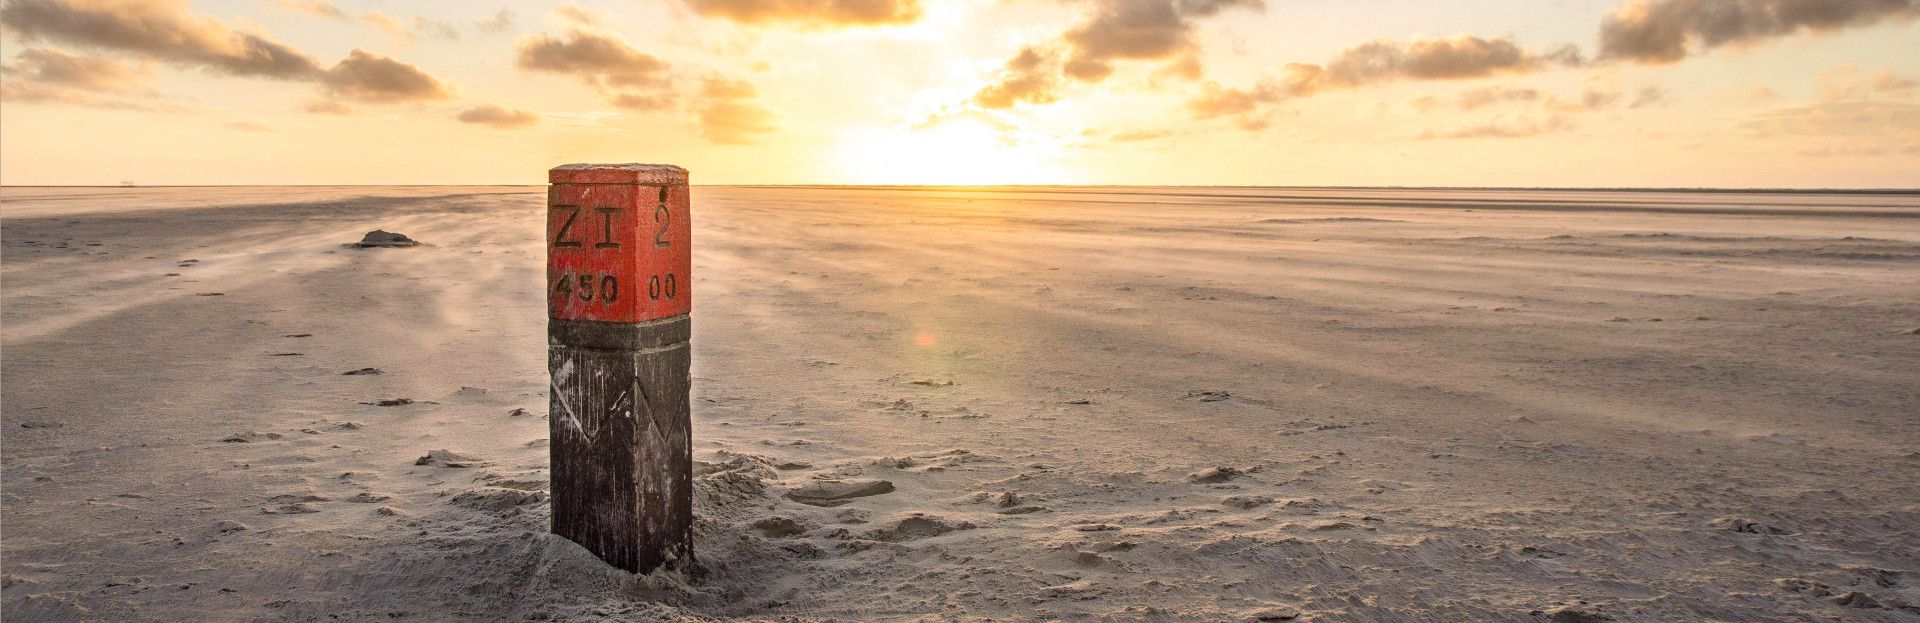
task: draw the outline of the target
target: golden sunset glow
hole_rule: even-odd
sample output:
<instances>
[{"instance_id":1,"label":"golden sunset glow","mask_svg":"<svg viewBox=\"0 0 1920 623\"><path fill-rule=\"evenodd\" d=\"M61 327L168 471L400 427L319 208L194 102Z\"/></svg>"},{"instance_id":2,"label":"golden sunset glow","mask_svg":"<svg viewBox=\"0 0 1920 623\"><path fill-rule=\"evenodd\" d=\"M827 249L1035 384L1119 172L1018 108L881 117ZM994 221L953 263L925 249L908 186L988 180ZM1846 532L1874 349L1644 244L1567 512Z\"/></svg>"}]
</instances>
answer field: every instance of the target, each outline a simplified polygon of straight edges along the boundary
<instances>
[{"instance_id":1,"label":"golden sunset glow","mask_svg":"<svg viewBox=\"0 0 1920 623\"><path fill-rule=\"evenodd\" d=\"M1059 151L1029 137L1000 133L982 123L971 121L960 121L923 129L883 128L850 131L838 149L837 171L844 183L863 184L964 185L995 184L1035 184L1062 183L1078 177L1059 164Z\"/></svg>"},{"instance_id":2,"label":"golden sunset glow","mask_svg":"<svg viewBox=\"0 0 1920 623\"><path fill-rule=\"evenodd\" d=\"M1341 3L1250 0L985 0L546 2L488 4L432 0L393 6L366 0L5 0L0 19L6 73L0 179L4 184L435 183L537 183L547 165L576 161L670 161L690 168L697 183L1709 186L1912 186L1920 183L1920 31L1916 1L1834 1L1803 12L1786 0L1610 0L1518 4L1508 1Z\"/></svg>"}]
</instances>

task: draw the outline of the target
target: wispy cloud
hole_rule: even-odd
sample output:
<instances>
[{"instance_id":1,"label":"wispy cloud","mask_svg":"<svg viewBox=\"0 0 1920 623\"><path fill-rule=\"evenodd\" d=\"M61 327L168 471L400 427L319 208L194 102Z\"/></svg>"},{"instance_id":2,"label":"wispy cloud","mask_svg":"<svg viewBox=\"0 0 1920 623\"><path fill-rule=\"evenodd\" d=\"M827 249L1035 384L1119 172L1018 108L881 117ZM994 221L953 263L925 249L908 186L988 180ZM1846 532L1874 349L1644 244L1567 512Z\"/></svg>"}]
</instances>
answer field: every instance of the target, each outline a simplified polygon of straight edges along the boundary
<instances>
[{"instance_id":1,"label":"wispy cloud","mask_svg":"<svg viewBox=\"0 0 1920 623\"><path fill-rule=\"evenodd\" d=\"M1879 100L1910 100L1920 88L1920 80L1898 74L1890 69L1867 70L1855 65L1844 65L1827 70L1819 75L1818 79L1823 99L1831 102Z\"/></svg>"},{"instance_id":2,"label":"wispy cloud","mask_svg":"<svg viewBox=\"0 0 1920 623\"><path fill-rule=\"evenodd\" d=\"M918 21L925 12L920 0L686 0L686 5L699 15L747 24L792 26L809 29L819 29L906 24Z\"/></svg>"},{"instance_id":3,"label":"wispy cloud","mask_svg":"<svg viewBox=\"0 0 1920 623\"><path fill-rule=\"evenodd\" d=\"M777 115L757 100L757 90L750 84L743 81L716 77L705 80L695 112L701 124L703 136L718 144L750 144L760 136L778 131Z\"/></svg>"},{"instance_id":4,"label":"wispy cloud","mask_svg":"<svg viewBox=\"0 0 1920 623\"><path fill-rule=\"evenodd\" d=\"M1422 140L1501 139L1528 138L1568 130L1574 127L1570 119L1560 115L1543 117L1520 117L1495 120L1456 128L1439 130L1427 130L1417 137Z\"/></svg>"},{"instance_id":5,"label":"wispy cloud","mask_svg":"<svg viewBox=\"0 0 1920 623\"><path fill-rule=\"evenodd\" d=\"M456 115L456 120L466 123L485 125L500 129L513 129L527 127L539 122L539 116L528 111L507 108L493 104L484 104L463 111Z\"/></svg>"},{"instance_id":6,"label":"wispy cloud","mask_svg":"<svg viewBox=\"0 0 1920 623\"><path fill-rule=\"evenodd\" d=\"M279 0L275 6L281 10L285 11L341 20L351 20L350 16L345 12L326 0Z\"/></svg>"}]
</instances>

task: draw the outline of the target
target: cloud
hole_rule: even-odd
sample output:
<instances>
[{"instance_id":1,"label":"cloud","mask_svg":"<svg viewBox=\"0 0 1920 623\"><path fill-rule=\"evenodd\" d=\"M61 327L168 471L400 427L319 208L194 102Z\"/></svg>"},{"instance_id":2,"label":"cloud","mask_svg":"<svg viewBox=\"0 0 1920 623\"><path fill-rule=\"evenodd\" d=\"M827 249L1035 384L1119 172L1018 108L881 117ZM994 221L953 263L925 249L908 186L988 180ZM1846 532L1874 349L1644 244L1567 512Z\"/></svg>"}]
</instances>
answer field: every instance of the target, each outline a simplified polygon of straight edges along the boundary
<instances>
[{"instance_id":1,"label":"cloud","mask_svg":"<svg viewBox=\"0 0 1920 623\"><path fill-rule=\"evenodd\" d=\"M539 117L531 112L506 108L492 104L485 104L460 112L455 118L460 122L486 125L500 129L509 129L525 127L539 122Z\"/></svg>"},{"instance_id":2,"label":"cloud","mask_svg":"<svg viewBox=\"0 0 1920 623\"><path fill-rule=\"evenodd\" d=\"M251 121L238 121L223 124L223 126L231 129L248 132L265 133L277 132L276 128L263 123Z\"/></svg>"},{"instance_id":3,"label":"cloud","mask_svg":"<svg viewBox=\"0 0 1920 623\"><path fill-rule=\"evenodd\" d=\"M458 28L448 22L426 18L415 14L411 21L413 33L428 37L447 40L459 40L462 35Z\"/></svg>"},{"instance_id":4,"label":"cloud","mask_svg":"<svg viewBox=\"0 0 1920 623\"><path fill-rule=\"evenodd\" d=\"M236 32L213 17L190 14L185 0L13 0L0 7L0 24L29 41L50 40L84 48L120 51L158 60L202 67L230 75L287 79L311 79L322 73L317 62L299 50L257 34Z\"/></svg>"},{"instance_id":5,"label":"cloud","mask_svg":"<svg viewBox=\"0 0 1920 623\"><path fill-rule=\"evenodd\" d=\"M1009 109L1019 102L1031 104L1046 104L1056 101L1059 97L1060 81L1058 77L1059 60L1033 47L1028 47L1006 63L999 77L991 84L976 93L972 101L980 107L990 109Z\"/></svg>"},{"instance_id":6,"label":"cloud","mask_svg":"<svg viewBox=\"0 0 1920 623\"><path fill-rule=\"evenodd\" d=\"M515 65L522 70L573 76L597 90L609 103L624 109L647 111L663 109L673 104L673 95L669 92L671 64L661 58L639 51L615 34L599 29L600 15L573 5L562 5L554 10L555 16L570 24L566 35L555 37L544 33L520 37L516 45Z\"/></svg>"},{"instance_id":7,"label":"cloud","mask_svg":"<svg viewBox=\"0 0 1920 623\"><path fill-rule=\"evenodd\" d=\"M1832 102L1851 101L1866 101L1879 99L1898 100L1912 99L1920 86L1920 82L1913 78L1900 75L1889 69L1868 71L1856 65L1845 65L1830 69L1820 74L1818 78L1824 100Z\"/></svg>"},{"instance_id":8,"label":"cloud","mask_svg":"<svg viewBox=\"0 0 1920 623\"><path fill-rule=\"evenodd\" d=\"M354 48L348 57L326 71L321 81L328 92L335 96L347 100L372 103L412 102L445 99L451 97L450 89L430 75L409 64Z\"/></svg>"},{"instance_id":9,"label":"cloud","mask_svg":"<svg viewBox=\"0 0 1920 623\"><path fill-rule=\"evenodd\" d=\"M1795 151L1798 155L1810 157L1841 157L1864 158L1883 157L1893 155L1920 155L1920 145L1879 144L1874 142L1853 140L1805 148Z\"/></svg>"},{"instance_id":10,"label":"cloud","mask_svg":"<svg viewBox=\"0 0 1920 623\"><path fill-rule=\"evenodd\" d=\"M343 103L334 100L322 99L315 99L303 104L301 110L312 113L342 116L354 114L354 110Z\"/></svg>"},{"instance_id":11,"label":"cloud","mask_svg":"<svg viewBox=\"0 0 1920 623\"><path fill-rule=\"evenodd\" d=\"M369 11L361 14L360 18L371 27L403 41L412 42L415 38L413 33L397 19L376 11Z\"/></svg>"},{"instance_id":12,"label":"cloud","mask_svg":"<svg viewBox=\"0 0 1920 623\"><path fill-rule=\"evenodd\" d=\"M1540 100L1543 94L1537 89L1497 86L1472 89L1461 93L1456 103L1460 109L1469 111L1497 104L1511 102L1531 102Z\"/></svg>"},{"instance_id":13,"label":"cloud","mask_svg":"<svg viewBox=\"0 0 1920 623\"><path fill-rule=\"evenodd\" d=\"M1529 118L1520 118L1494 121L1448 130L1428 130L1417 137L1422 140L1484 139L1522 138L1537 136L1570 129L1574 126L1567 117L1555 115L1543 119Z\"/></svg>"},{"instance_id":14,"label":"cloud","mask_svg":"<svg viewBox=\"0 0 1920 623\"><path fill-rule=\"evenodd\" d=\"M145 83L152 77L152 67L147 65L135 66L114 59L73 55L54 49L26 49L17 56L17 62L4 68L8 81L33 83L52 87L69 88L95 92L116 93L139 93L148 91Z\"/></svg>"},{"instance_id":15,"label":"cloud","mask_svg":"<svg viewBox=\"0 0 1920 623\"><path fill-rule=\"evenodd\" d=\"M704 81L700 100L695 112L701 124L703 136L718 144L750 144L760 135L778 131L777 117L771 110L758 102L756 90L748 82L721 78L709 78Z\"/></svg>"},{"instance_id":16,"label":"cloud","mask_svg":"<svg viewBox=\"0 0 1920 623\"><path fill-rule=\"evenodd\" d=\"M450 88L415 66L357 49L334 66L323 70L318 62L301 51L258 34L237 32L213 17L192 14L185 0L12 0L0 7L0 25L29 41L52 40L83 48L115 51L148 60L207 69L227 75L316 82L333 98L372 103L423 101L450 97ZM324 12L329 6L293 4ZM102 72L107 66L95 61L91 67ZM80 71L81 67L73 66L55 70Z\"/></svg>"},{"instance_id":17,"label":"cloud","mask_svg":"<svg viewBox=\"0 0 1920 623\"><path fill-rule=\"evenodd\" d=\"M280 0L276 5L280 10L342 20L351 20L350 16L326 0Z\"/></svg>"},{"instance_id":18,"label":"cloud","mask_svg":"<svg viewBox=\"0 0 1920 623\"><path fill-rule=\"evenodd\" d=\"M639 51L613 35L575 28L562 38L555 38L543 33L521 38L516 48L516 66L523 70L573 75L597 87L656 86L665 81L669 64L659 58Z\"/></svg>"},{"instance_id":19,"label":"cloud","mask_svg":"<svg viewBox=\"0 0 1920 623\"><path fill-rule=\"evenodd\" d=\"M1232 9L1265 10L1265 0L1090 0L1091 10L1054 40L1026 46L1003 66L993 81L973 94L972 103L982 109L1009 109L1019 103L1044 104L1059 100L1067 80L1092 83L1104 81L1114 73L1120 62L1150 62L1162 64L1156 75L1198 80L1203 75L1196 21Z\"/></svg>"},{"instance_id":20,"label":"cloud","mask_svg":"<svg viewBox=\"0 0 1920 623\"><path fill-rule=\"evenodd\" d=\"M119 97L37 82L14 80L0 81L0 100L10 105L34 103L92 107L106 109L157 112L187 112L186 108L161 100L142 98Z\"/></svg>"},{"instance_id":21,"label":"cloud","mask_svg":"<svg viewBox=\"0 0 1920 623\"><path fill-rule=\"evenodd\" d=\"M1890 20L1908 20L1920 13L1920 0L1632 0L1616 8L1603 22L1600 31L1600 56L1604 59L1660 64L1678 62L1693 53L1729 45L1749 44L1805 32L1825 32L1869 26Z\"/></svg>"},{"instance_id":22,"label":"cloud","mask_svg":"<svg viewBox=\"0 0 1920 623\"><path fill-rule=\"evenodd\" d=\"M1854 137L1902 141L1909 143L1920 142L1920 104L1900 102L1847 101L1788 106L1757 112L1739 124L1740 128L1755 136L1766 138L1781 136Z\"/></svg>"},{"instance_id":23,"label":"cloud","mask_svg":"<svg viewBox=\"0 0 1920 623\"><path fill-rule=\"evenodd\" d=\"M1159 140L1175 136L1174 132L1166 130L1129 130L1113 134L1109 139L1113 142L1142 142Z\"/></svg>"},{"instance_id":24,"label":"cloud","mask_svg":"<svg viewBox=\"0 0 1920 623\"><path fill-rule=\"evenodd\" d=\"M1262 80L1250 89L1227 88L1214 81L1207 81L1201 85L1201 92L1186 103L1187 108L1194 118L1201 120L1252 113L1265 104L1275 103L1283 99L1282 86L1271 80Z\"/></svg>"},{"instance_id":25,"label":"cloud","mask_svg":"<svg viewBox=\"0 0 1920 623\"><path fill-rule=\"evenodd\" d=\"M502 9L492 17L475 21L475 27L483 33L494 34L503 33L512 28L516 21L516 14L510 10Z\"/></svg>"},{"instance_id":26,"label":"cloud","mask_svg":"<svg viewBox=\"0 0 1920 623\"><path fill-rule=\"evenodd\" d=\"M399 18L376 11L368 11L360 14L360 19L373 29L394 37L399 40L410 43L415 41L422 36L446 40L459 40L462 36L460 30L449 22L431 19L418 15L414 15L404 22Z\"/></svg>"},{"instance_id":27,"label":"cloud","mask_svg":"<svg viewBox=\"0 0 1920 623\"><path fill-rule=\"evenodd\" d=\"M115 59L73 55L57 49L25 49L16 56L17 62L0 67L6 78L0 81L0 99L10 103L36 103L61 104L113 109L179 112L185 109L160 99L149 86L154 67L147 63L133 65Z\"/></svg>"},{"instance_id":28,"label":"cloud","mask_svg":"<svg viewBox=\"0 0 1920 623\"><path fill-rule=\"evenodd\" d=\"M1578 50L1568 45L1543 52L1529 50L1508 39L1462 35L1457 37L1408 41L1374 40L1343 50L1326 64L1291 63L1282 67L1279 77L1263 78L1250 88L1228 88L1212 82L1203 83L1201 92L1187 101L1186 107L1196 120L1236 116L1242 128L1263 129L1266 125L1254 117L1261 109L1269 105L1328 92L1351 90L1373 85L1402 81L1457 81L1536 72L1555 67L1581 66L1584 62Z\"/></svg>"},{"instance_id":29,"label":"cloud","mask_svg":"<svg viewBox=\"0 0 1920 623\"><path fill-rule=\"evenodd\" d=\"M1323 91L1349 89L1375 84L1405 80L1461 80L1485 78L1499 75L1528 73L1555 66L1576 66L1582 63L1578 50L1569 46L1542 53L1528 50L1511 40L1464 35L1449 38L1418 40L1402 43L1386 40L1375 40L1344 50L1325 66L1294 64L1287 67L1286 88L1291 96L1309 95Z\"/></svg>"},{"instance_id":30,"label":"cloud","mask_svg":"<svg viewBox=\"0 0 1920 623\"><path fill-rule=\"evenodd\" d=\"M805 28L816 29L907 24L918 21L924 14L921 0L686 0L687 6L703 17L725 19L745 24L764 25L789 25Z\"/></svg>"},{"instance_id":31,"label":"cloud","mask_svg":"<svg viewBox=\"0 0 1920 623\"><path fill-rule=\"evenodd\" d=\"M1637 109L1666 103L1668 95L1667 90L1654 86L1640 88L1628 108Z\"/></svg>"},{"instance_id":32,"label":"cloud","mask_svg":"<svg viewBox=\"0 0 1920 623\"><path fill-rule=\"evenodd\" d=\"M1099 82L1112 75L1116 61L1174 61L1176 70L1186 77L1197 78L1201 69L1197 59L1199 45L1195 37L1195 19L1210 17L1229 8L1264 10L1264 0L1097 0L1092 15L1066 31L1060 38L1069 52L1063 68L1066 75L1084 82Z\"/></svg>"}]
</instances>

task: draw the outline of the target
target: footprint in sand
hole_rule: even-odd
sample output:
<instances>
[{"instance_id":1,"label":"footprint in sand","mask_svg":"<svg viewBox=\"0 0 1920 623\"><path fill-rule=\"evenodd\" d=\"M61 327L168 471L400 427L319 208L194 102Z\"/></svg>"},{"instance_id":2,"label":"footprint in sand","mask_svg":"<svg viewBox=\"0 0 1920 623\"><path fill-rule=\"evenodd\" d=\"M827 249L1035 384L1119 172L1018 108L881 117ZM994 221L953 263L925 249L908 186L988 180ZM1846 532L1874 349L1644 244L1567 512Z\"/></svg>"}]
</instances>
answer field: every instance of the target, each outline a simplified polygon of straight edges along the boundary
<instances>
[{"instance_id":1,"label":"footprint in sand","mask_svg":"<svg viewBox=\"0 0 1920 623\"><path fill-rule=\"evenodd\" d=\"M891 523L888 527L870 531L866 536L873 540L892 542L900 542L937 536L957 531L974 529L974 525L965 521L956 521L921 513L913 513Z\"/></svg>"},{"instance_id":2,"label":"footprint in sand","mask_svg":"<svg viewBox=\"0 0 1920 623\"><path fill-rule=\"evenodd\" d=\"M894 485L890 481L873 479L849 479L847 480L814 480L789 491L784 495L787 499L806 505L822 507L834 507L848 503L854 499L890 493L894 491Z\"/></svg>"},{"instance_id":3,"label":"footprint in sand","mask_svg":"<svg viewBox=\"0 0 1920 623\"><path fill-rule=\"evenodd\" d=\"M452 452L448 450L431 450L425 455L417 459L414 464L418 466L428 466L450 468L467 468L484 464L477 459Z\"/></svg>"},{"instance_id":4,"label":"footprint in sand","mask_svg":"<svg viewBox=\"0 0 1920 623\"><path fill-rule=\"evenodd\" d=\"M802 524L791 518L777 516L764 518L751 523L749 527L768 538L786 538L799 535L806 531L806 527Z\"/></svg>"}]
</instances>

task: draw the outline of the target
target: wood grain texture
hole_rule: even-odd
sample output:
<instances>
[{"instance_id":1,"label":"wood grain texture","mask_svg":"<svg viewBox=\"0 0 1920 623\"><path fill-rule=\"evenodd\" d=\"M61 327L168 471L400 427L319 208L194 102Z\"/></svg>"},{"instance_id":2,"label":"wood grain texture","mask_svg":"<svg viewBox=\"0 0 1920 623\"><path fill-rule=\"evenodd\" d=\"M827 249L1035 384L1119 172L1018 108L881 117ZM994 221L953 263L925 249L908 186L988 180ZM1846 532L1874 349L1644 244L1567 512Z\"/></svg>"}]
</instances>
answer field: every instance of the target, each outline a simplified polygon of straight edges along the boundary
<instances>
[{"instance_id":1,"label":"wood grain texture","mask_svg":"<svg viewBox=\"0 0 1920 623\"><path fill-rule=\"evenodd\" d=\"M552 382L550 412L553 532L581 544L610 564L629 571L647 573L665 564L682 565L692 562L691 533L692 511L691 480L689 316L641 325L550 320L549 363Z\"/></svg>"}]
</instances>

